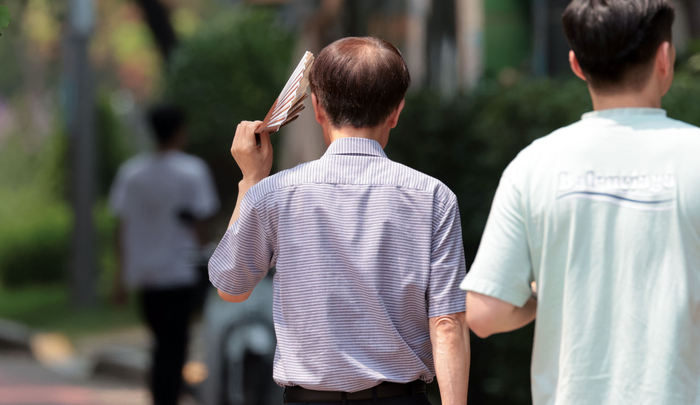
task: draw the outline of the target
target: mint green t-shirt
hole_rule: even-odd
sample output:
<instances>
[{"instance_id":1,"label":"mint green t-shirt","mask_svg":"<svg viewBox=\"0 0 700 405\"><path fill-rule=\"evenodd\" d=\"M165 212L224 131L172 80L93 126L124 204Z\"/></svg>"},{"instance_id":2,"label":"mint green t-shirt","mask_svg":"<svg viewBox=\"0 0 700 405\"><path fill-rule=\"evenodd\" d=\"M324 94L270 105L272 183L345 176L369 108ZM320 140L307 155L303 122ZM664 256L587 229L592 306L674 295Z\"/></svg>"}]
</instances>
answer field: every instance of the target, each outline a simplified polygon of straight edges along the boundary
<instances>
[{"instance_id":1,"label":"mint green t-shirt","mask_svg":"<svg viewBox=\"0 0 700 405\"><path fill-rule=\"evenodd\" d=\"M521 307L531 295L530 281L538 282L538 302L531 379L534 405L611 405L630 404L669 405L700 404L700 128L667 118L665 110L636 108L606 110L585 114L582 120L538 140L522 151L503 173L475 262L462 284L463 289L491 296Z\"/></svg>"}]
</instances>

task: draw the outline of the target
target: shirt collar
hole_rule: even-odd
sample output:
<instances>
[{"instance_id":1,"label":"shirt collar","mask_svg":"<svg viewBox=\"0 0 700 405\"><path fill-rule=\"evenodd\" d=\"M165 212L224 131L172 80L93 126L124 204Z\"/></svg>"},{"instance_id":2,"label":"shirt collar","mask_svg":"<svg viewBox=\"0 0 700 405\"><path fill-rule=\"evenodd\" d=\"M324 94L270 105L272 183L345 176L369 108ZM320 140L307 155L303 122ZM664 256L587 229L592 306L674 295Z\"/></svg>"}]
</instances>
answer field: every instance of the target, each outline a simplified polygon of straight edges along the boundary
<instances>
[{"instance_id":1,"label":"shirt collar","mask_svg":"<svg viewBox=\"0 0 700 405\"><path fill-rule=\"evenodd\" d=\"M609 119L613 120L632 119L657 118L666 117L668 113L664 110L659 108L616 108L614 109L609 109L589 112L582 115L582 120L586 120L596 118Z\"/></svg>"},{"instance_id":2,"label":"shirt collar","mask_svg":"<svg viewBox=\"0 0 700 405\"><path fill-rule=\"evenodd\" d=\"M362 155L380 157L387 157L383 149L379 143L372 139L353 137L348 137L344 138L339 138L332 142L323 156L336 155Z\"/></svg>"}]
</instances>

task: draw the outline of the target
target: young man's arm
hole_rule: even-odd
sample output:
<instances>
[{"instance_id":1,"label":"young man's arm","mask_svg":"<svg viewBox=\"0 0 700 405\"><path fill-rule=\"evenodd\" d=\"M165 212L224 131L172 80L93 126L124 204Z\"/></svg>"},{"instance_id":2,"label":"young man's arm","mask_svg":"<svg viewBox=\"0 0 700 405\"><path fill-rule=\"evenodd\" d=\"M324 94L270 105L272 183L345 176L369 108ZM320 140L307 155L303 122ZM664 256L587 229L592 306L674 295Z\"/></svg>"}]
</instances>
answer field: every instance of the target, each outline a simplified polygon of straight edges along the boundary
<instances>
[{"instance_id":1,"label":"young man's arm","mask_svg":"<svg viewBox=\"0 0 700 405\"><path fill-rule=\"evenodd\" d=\"M493 334L512 331L520 328L530 323L535 319L537 307L537 301L531 297L522 308L493 297L470 291L467 294L467 320L469 327L478 337L485 338Z\"/></svg>"},{"instance_id":2,"label":"young man's arm","mask_svg":"<svg viewBox=\"0 0 700 405\"><path fill-rule=\"evenodd\" d=\"M474 333L483 338L495 333L512 331L528 324L536 317L537 302L532 297L532 282L534 278L526 220L527 216L523 199L518 187L521 175L524 171L521 154L508 167L504 173L497 189L483 236L474 262L461 287L467 291L467 320L470 328Z\"/></svg>"},{"instance_id":3,"label":"young man's arm","mask_svg":"<svg viewBox=\"0 0 700 405\"><path fill-rule=\"evenodd\" d=\"M272 166L273 152L268 132L260 135L260 145L257 145L256 136L254 132L262 122L258 121L253 122L243 121L238 125L231 148L231 153L243 173L243 178L239 183L239 191L235 208L228 226L230 227L239 219L241 203L249 189L269 175ZM229 302L243 302L251 295L252 290L242 294L236 295L227 294L219 289L218 292L220 297Z\"/></svg>"},{"instance_id":4,"label":"young man's arm","mask_svg":"<svg viewBox=\"0 0 700 405\"><path fill-rule=\"evenodd\" d=\"M446 405L461 404L467 404L467 399L470 364L470 351L469 330L464 312L434 317L429 319L430 331L435 369L439 385L442 403Z\"/></svg>"}]
</instances>

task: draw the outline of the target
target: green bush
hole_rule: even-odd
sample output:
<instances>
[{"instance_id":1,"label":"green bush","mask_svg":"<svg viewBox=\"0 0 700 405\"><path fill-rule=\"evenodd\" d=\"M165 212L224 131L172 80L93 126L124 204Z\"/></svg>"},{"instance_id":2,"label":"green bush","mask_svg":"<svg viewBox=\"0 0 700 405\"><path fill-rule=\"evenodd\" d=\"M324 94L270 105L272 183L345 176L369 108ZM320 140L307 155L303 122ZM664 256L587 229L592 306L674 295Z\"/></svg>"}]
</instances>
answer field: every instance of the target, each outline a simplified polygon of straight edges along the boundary
<instances>
[{"instance_id":1,"label":"green bush","mask_svg":"<svg viewBox=\"0 0 700 405\"><path fill-rule=\"evenodd\" d=\"M0 204L0 283L3 287L10 288L32 285L60 283L66 281L70 255L72 224L72 214L68 199L68 140L62 130L62 125L58 119L55 127L60 128L40 145L27 145L26 139L16 135L7 139L0 150ZM118 167L131 151L122 134L122 129L116 119L105 97L99 97L97 108L97 183L98 199L105 197ZM101 291L106 290L103 279L110 278L114 271L114 259L113 244L114 221L103 202L95 208L95 221L98 239L98 266L101 273Z\"/></svg>"},{"instance_id":2,"label":"green bush","mask_svg":"<svg viewBox=\"0 0 700 405\"><path fill-rule=\"evenodd\" d=\"M32 284L50 284L63 281L65 277L69 257L71 217L68 207L64 204L54 204L46 207L29 215L22 215L21 221L15 221L4 229L0 237L0 265L3 287L15 287Z\"/></svg>"},{"instance_id":3,"label":"green bush","mask_svg":"<svg viewBox=\"0 0 700 405\"><path fill-rule=\"evenodd\" d=\"M179 47L172 60L167 77L166 99L184 107L188 113L190 140L189 150L207 161L213 170L216 182L225 206L235 202L235 193L240 176L240 172L230 155L229 150L237 124L244 119L262 119L278 95L291 71L293 40L291 33L281 28L272 10L255 8L235 8L234 11L223 13Z\"/></svg>"}]
</instances>

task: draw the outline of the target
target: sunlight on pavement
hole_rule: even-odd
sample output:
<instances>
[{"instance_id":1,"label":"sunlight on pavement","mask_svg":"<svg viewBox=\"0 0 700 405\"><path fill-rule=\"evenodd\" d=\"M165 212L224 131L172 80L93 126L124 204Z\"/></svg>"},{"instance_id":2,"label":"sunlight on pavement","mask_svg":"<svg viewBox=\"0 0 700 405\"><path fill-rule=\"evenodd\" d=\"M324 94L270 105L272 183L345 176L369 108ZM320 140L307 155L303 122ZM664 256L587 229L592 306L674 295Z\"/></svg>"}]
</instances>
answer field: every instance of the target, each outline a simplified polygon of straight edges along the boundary
<instances>
[{"instance_id":1,"label":"sunlight on pavement","mask_svg":"<svg viewBox=\"0 0 700 405\"><path fill-rule=\"evenodd\" d=\"M58 333L36 333L31 340L31 346L32 352L38 361L46 365L51 366L67 362L71 359L74 354L74 350L72 344L65 335Z\"/></svg>"}]
</instances>

